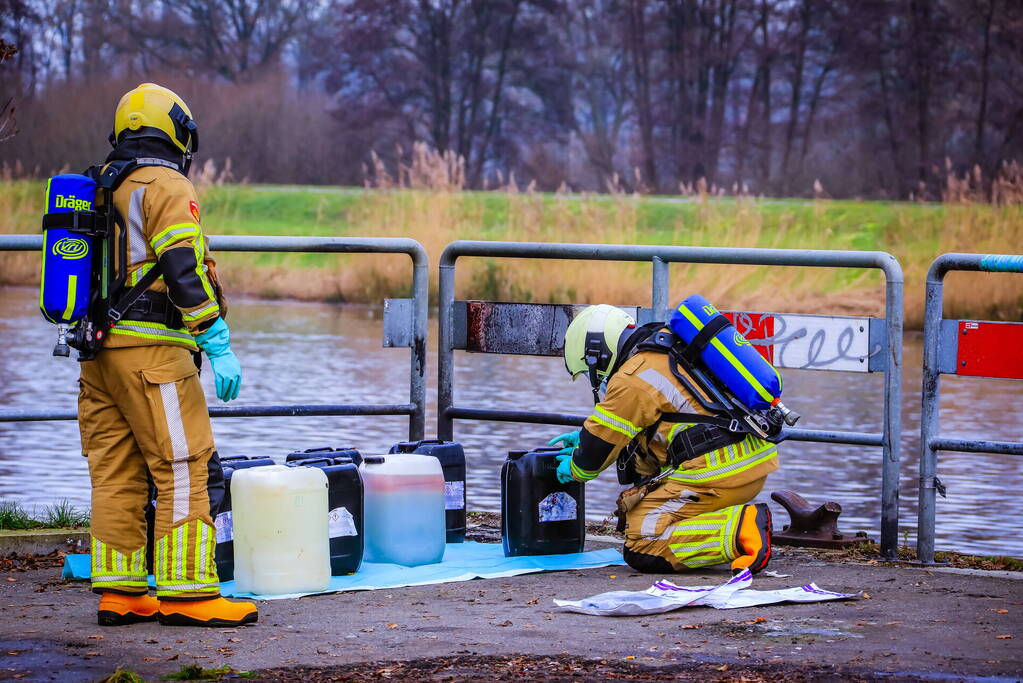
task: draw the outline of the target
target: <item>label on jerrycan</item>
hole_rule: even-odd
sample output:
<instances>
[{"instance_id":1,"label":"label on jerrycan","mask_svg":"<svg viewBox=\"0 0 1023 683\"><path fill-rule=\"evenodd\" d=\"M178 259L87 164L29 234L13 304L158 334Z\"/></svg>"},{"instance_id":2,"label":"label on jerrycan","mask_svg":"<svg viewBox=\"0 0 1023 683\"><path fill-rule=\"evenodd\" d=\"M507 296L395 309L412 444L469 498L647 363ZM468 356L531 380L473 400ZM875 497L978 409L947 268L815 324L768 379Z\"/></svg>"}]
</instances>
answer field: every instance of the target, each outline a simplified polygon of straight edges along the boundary
<instances>
[{"instance_id":1,"label":"label on jerrycan","mask_svg":"<svg viewBox=\"0 0 1023 683\"><path fill-rule=\"evenodd\" d=\"M357 536L358 534L353 515L344 507L340 507L330 510L328 517L329 538L334 538L348 536Z\"/></svg>"},{"instance_id":2,"label":"label on jerrycan","mask_svg":"<svg viewBox=\"0 0 1023 683\"><path fill-rule=\"evenodd\" d=\"M577 519L577 504L574 498L565 491L555 492L550 494L540 501L539 506L539 522L545 522L568 521Z\"/></svg>"}]
</instances>

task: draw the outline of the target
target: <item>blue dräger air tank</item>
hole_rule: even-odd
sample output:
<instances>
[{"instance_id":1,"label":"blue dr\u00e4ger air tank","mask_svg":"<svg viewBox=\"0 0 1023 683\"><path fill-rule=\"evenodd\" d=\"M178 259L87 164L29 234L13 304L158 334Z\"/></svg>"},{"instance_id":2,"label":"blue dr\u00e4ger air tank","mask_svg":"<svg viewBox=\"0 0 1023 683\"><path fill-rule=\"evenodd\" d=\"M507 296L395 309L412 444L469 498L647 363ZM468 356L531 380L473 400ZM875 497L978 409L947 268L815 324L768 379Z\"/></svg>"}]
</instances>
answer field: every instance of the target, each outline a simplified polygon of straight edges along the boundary
<instances>
[{"instance_id":1,"label":"blue dr\u00e4ger air tank","mask_svg":"<svg viewBox=\"0 0 1023 683\"><path fill-rule=\"evenodd\" d=\"M48 321L60 325L67 325L79 321L88 311L90 300L90 282L92 270L93 248L92 240L86 235L72 231L69 227L49 227L50 215L92 210L96 194L96 182L81 174L62 174L50 178L47 185L46 204L43 232L42 270L40 284L40 309Z\"/></svg>"},{"instance_id":2,"label":"blue dr\u00e4ger air tank","mask_svg":"<svg viewBox=\"0 0 1023 683\"><path fill-rule=\"evenodd\" d=\"M701 295L692 295L680 303L669 321L670 328L687 344L691 344L706 327L713 333L709 339L698 339L697 344L702 346L699 355L705 365L729 390L743 405L752 410L766 410L778 404L782 391L781 377L775 368L769 364L713 305ZM714 322L719 315L723 321ZM713 328L721 326L715 333Z\"/></svg>"}]
</instances>

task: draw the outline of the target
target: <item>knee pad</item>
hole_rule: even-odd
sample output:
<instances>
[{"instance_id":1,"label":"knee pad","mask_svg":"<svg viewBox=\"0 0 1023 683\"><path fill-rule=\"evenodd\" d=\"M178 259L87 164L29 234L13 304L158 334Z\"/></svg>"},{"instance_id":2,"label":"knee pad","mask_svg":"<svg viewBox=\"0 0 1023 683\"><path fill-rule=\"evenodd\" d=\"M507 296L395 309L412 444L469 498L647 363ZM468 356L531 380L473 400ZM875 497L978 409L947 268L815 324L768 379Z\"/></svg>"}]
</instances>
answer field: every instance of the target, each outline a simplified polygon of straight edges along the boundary
<instances>
[{"instance_id":1,"label":"knee pad","mask_svg":"<svg viewBox=\"0 0 1023 683\"><path fill-rule=\"evenodd\" d=\"M623 558L629 566L638 571L644 573L677 573L676 569L664 558L660 556L636 552L626 546L623 550Z\"/></svg>"}]
</instances>

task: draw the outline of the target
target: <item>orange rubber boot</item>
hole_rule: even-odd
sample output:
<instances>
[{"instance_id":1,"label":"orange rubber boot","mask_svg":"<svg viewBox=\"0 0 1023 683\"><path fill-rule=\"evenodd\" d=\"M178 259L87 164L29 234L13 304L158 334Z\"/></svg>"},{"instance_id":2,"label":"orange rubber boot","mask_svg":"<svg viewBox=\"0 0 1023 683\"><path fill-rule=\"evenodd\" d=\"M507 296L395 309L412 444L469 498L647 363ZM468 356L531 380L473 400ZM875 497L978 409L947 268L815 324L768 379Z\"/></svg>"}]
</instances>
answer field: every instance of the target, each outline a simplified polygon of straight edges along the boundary
<instances>
[{"instance_id":1,"label":"orange rubber boot","mask_svg":"<svg viewBox=\"0 0 1023 683\"><path fill-rule=\"evenodd\" d=\"M161 600L159 610L159 621L161 625L180 626L234 627L258 621L258 614L256 605L250 602L241 602L231 601L221 597L211 599L183 601Z\"/></svg>"},{"instance_id":2,"label":"orange rubber boot","mask_svg":"<svg viewBox=\"0 0 1023 683\"><path fill-rule=\"evenodd\" d=\"M101 593L97 615L98 624L102 626L117 626L156 620L159 606L158 599L147 594L137 595L128 595L109 592Z\"/></svg>"},{"instance_id":3,"label":"orange rubber boot","mask_svg":"<svg viewBox=\"0 0 1023 683\"><path fill-rule=\"evenodd\" d=\"M736 547L742 554L733 560L731 564L733 574L737 574L747 568L755 574L768 566L771 554L771 542L772 526L770 509L766 504L760 503L753 505L745 505L736 536Z\"/></svg>"}]
</instances>

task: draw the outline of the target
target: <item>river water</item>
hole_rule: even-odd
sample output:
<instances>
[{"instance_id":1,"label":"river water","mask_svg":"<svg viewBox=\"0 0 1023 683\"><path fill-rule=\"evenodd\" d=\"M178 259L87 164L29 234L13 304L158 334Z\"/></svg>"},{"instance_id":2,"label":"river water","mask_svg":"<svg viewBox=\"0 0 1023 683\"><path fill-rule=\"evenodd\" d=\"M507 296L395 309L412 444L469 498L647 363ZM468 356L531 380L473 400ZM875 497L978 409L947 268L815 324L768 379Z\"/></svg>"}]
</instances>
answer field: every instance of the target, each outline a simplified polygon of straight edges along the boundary
<instances>
[{"instance_id":1,"label":"river water","mask_svg":"<svg viewBox=\"0 0 1023 683\"><path fill-rule=\"evenodd\" d=\"M408 401L408 350L382 348L381 308L292 302L233 301L230 319L234 348L244 368L241 404L335 403L403 403ZM939 453L939 472L950 497L938 500L938 549L1023 556L1023 536L1018 519L1022 512L1023 460L1010 456ZM36 290L29 288L0 288L0 335L10 342L0 357L0 407L74 409L77 395L77 361L50 357L56 330L38 315ZM63 498L85 508L89 503L89 481L75 422L0 423L0 497L40 508ZM881 449L791 442L782 445L782 470L772 474L760 499L768 500L770 490L793 489L812 501L836 500L844 506L840 526L845 532L866 531L876 540L879 527ZM456 354L456 398L459 405L589 412L591 395L584 382L571 383L559 358ZM280 460L292 450L328 445L354 445L364 453L384 452L392 444L407 437L407 420L398 417L220 418L212 423L221 455L266 455ZM883 376L853 373L784 371L787 404L805 415L799 426L880 431ZM1023 382L945 377L943 383L942 416L946 435L1011 440L1023 439ZM456 436L467 450L469 509L500 510L499 470L508 450L538 446L565 429L551 426L463 421L456 423ZM912 543L916 520L921 335L912 333L906 338L901 487L901 528ZM618 488L613 471L587 484L587 517L599 521L611 510ZM435 432L436 324L430 327L428 436ZM202 373L208 396L216 403L209 371ZM786 514L775 507L779 527Z\"/></svg>"}]
</instances>

